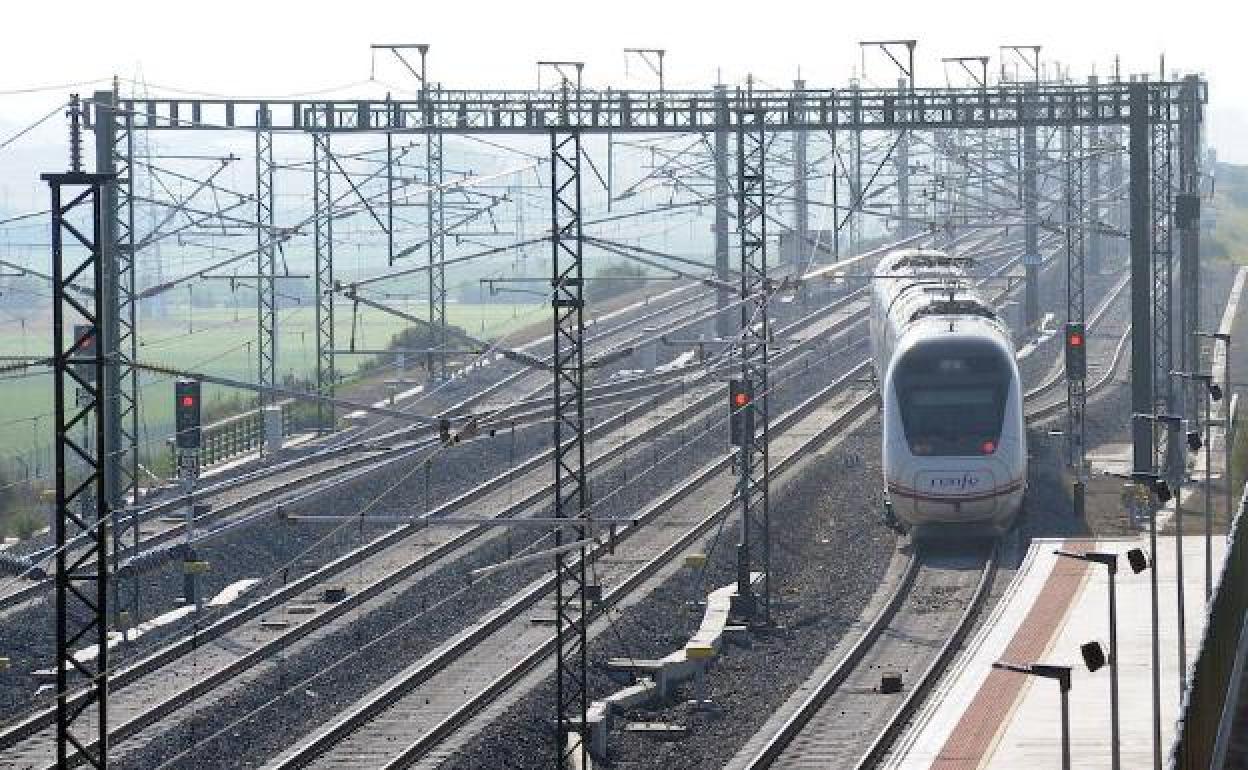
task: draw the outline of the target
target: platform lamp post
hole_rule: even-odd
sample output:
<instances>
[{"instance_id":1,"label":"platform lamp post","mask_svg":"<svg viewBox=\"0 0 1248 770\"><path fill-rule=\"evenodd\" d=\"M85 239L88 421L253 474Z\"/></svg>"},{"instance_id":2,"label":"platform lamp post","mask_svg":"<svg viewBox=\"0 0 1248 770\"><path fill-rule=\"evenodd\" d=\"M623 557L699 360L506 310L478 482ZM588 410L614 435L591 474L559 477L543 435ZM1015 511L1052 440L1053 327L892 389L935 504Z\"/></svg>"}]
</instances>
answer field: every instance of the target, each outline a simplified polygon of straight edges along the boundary
<instances>
[{"instance_id":1,"label":"platform lamp post","mask_svg":"<svg viewBox=\"0 0 1248 770\"><path fill-rule=\"evenodd\" d=\"M1222 387L1228 401L1228 408L1225 415L1224 432L1226 446L1225 489L1225 495L1226 515L1229 521L1234 503L1234 493L1232 489L1231 469L1230 460L1232 452L1230 431L1231 407L1235 404L1231 399L1232 394L1231 381L1232 374L1231 361L1231 337L1229 333L1197 331L1193 333L1194 337L1220 341L1225 345L1224 372L1224 381Z\"/></svg>"},{"instance_id":2,"label":"platform lamp post","mask_svg":"<svg viewBox=\"0 0 1248 770\"><path fill-rule=\"evenodd\" d=\"M1061 550L1054 550L1057 556L1105 565L1108 571L1109 591L1109 645L1111 724L1111 770L1120 770L1121 763L1119 695L1118 686L1118 659L1116 594L1115 579L1119 554L1108 552L1092 552L1080 553ZM1129 550L1126 555L1132 570L1136 575L1149 567L1149 559L1140 548Z\"/></svg>"},{"instance_id":3,"label":"platform lamp post","mask_svg":"<svg viewBox=\"0 0 1248 770\"><path fill-rule=\"evenodd\" d=\"M1205 391L1203 427L1203 447L1205 451L1205 466L1203 484L1204 503L1205 573L1205 592L1206 604L1212 599L1212 521L1211 478L1211 451L1212 447L1210 418L1211 402L1222 400L1223 394L1222 388L1213 382L1213 375L1208 373L1176 372L1172 374L1186 380L1203 383Z\"/></svg>"},{"instance_id":4,"label":"platform lamp post","mask_svg":"<svg viewBox=\"0 0 1248 770\"><path fill-rule=\"evenodd\" d=\"M1177 627L1178 632L1177 649L1179 669L1180 701L1186 689L1186 649L1183 550L1182 514L1181 505L1181 486L1177 485L1173 492L1175 505L1176 579ZM1168 414L1135 414L1134 418L1163 423L1169 431L1181 431L1184 423L1184 417ZM1199 434L1193 431L1187 433L1187 447L1193 452L1199 450L1202 445ZM1150 529L1150 548L1155 560L1156 550L1156 529L1154 512ZM1175 475L1176 481L1182 478L1182 467ZM1173 468L1178 461L1172 458L1167 463ZM1152 583L1156 587L1156 570L1154 570ZM1158 632L1154 628L1154 639Z\"/></svg>"},{"instance_id":5,"label":"platform lamp post","mask_svg":"<svg viewBox=\"0 0 1248 770\"><path fill-rule=\"evenodd\" d=\"M1003 661L997 661L992 664L993 669L1008 671L1057 680L1059 685L1061 704L1061 742L1062 770L1071 769L1069 710L1069 693L1071 686L1071 666L1056 665L1036 663L1028 664L1019 664Z\"/></svg>"},{"instance_id":6,"label":"platform lamp post","mask_svg":"<svg viewBox=\"0 0 1248 770\"><path fill-rule=\"evenodd\" d=\"M1040 663L1023 664L1004 661L997 661L992 664L993 669L1007 671L1056 680L1059 684L1061 703L1061 740L1062 770L1071 770L1069 692L1071 688L1071 666ZM1094 672L1103 667L1106 661L1105 652L1097 641L1081 644L1080 651L1088 671Z\"/></svg>"},{"instance_id":7,"label":"platform lamp post","mask_svg":"<svg viewBox=\"0 0 1248 770\"><path fill-rule=\"evenodd\" d=\"M1150 571L1151 637L1151 667L1154 768L1161 768L1161 706L1159 622L1159 592L1156 567ZM1164 504L1173 498L1167 482L1156 473L1137 471L1127 474L1107 474L1132 481L1138 489L1148 491L1149 498L1155 498L1156 503ZM1150 502L1149 552L1154 558L1157 551L1157 539L1155 505Z\"/></svg>"}]
</instances>

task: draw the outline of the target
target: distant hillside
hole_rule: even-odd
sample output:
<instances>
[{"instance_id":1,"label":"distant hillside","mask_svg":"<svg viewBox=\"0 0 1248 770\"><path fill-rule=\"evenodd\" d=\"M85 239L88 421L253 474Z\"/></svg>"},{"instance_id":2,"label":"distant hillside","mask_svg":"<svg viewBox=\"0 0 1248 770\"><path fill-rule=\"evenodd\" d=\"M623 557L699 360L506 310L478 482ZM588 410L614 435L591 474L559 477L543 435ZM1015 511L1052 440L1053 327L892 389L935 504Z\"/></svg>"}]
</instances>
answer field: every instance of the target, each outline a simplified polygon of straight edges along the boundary
<instances>
[{"instance_id":1,"label":"distant hillside","mask_svg":"<svg viewBox=\"0 0 1248 770\"><path fill-rule=\"evenodd\" d=\"M1248 166L1218 163L1215 171L1214 212L1215 225L1212 234L1202 233L1201 253L1206 256L1229 257L1237 262L1248 264Z\"/></svg>"}]
</instances>

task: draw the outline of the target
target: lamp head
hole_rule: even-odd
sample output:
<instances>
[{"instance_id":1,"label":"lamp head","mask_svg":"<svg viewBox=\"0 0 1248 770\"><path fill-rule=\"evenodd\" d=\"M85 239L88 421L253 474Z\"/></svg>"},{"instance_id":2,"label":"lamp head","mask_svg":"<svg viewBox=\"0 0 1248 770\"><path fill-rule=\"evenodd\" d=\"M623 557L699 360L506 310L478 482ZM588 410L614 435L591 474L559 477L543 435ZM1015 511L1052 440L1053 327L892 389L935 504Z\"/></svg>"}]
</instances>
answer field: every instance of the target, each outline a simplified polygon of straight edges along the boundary
<instances>
[{"instance_id":1,"label":"lamp head","mask_svg":"<svg viewBox=\"0 0 1248 770\"><path fill-rule=\"evenodd\" d=\"M1201 449L1203 445L1202 439L1198 431L1186 431L1186 439L1187 445L1190 451L1195 452Z\"/></svg>"},{"instance_id":2,"label":"lamp head","mask_svg":"<svg viewBox=\"0 0 1248 770\"><path fill-rule=\"evenodd\" d=\"M1080 646L1080 651L1086 667L1091 672L1095 672L1104 666L1107 661L1107 656L1101 644L1096 641L1091 641Z\"/></svg>"},{"instance_id":3,"label":"lamp head","mask_svg":"<svg viewBox=\"0 0 1248 770\"><path fill-rule=\"evenodd\" d=\"M1152 488L1159 502L1163 504L1169 502L1173 496L1168 484L1164 479L1156 479L1153 483Z\"/></svg>"}]
</instances>

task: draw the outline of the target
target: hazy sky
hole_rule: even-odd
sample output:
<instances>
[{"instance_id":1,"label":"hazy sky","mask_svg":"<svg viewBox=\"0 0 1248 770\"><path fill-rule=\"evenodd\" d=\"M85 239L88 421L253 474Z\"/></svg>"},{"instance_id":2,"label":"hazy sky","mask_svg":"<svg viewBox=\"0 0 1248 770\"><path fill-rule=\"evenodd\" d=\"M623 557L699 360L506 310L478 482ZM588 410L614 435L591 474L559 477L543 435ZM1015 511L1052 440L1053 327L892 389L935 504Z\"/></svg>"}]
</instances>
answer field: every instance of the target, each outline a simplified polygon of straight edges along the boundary
<instances>
[{"instance_id":1,"label":"hazy sky","mask_svg":"<svg viewBox=\"0 0 1248 770\"><path fill-rule=\"evenodd\" d=\"M624 47L666 47L669 86L707 86L721 69L725 82L738 82L750 71L764 84L789 84L799 70L811 86L842 86L861 61L857 40L873 38L918 38L918 85L944 85L943 56L996 54L998 44L1043 44L1045 58L1071 65L1076 75L1111 72L1114 54L1121 54L1124 72L1157 72L1162 52L1170 69L1205 72L1211 82L1210 139L1223 159L1248 164L1248 79L1240 77L1243 62L1242 5L1204 0L1164 3L1147 0L1055 0L1045 3L989 2L793 2L589 1L352 2L72 2L12 3L6 9L4 44L0 48L0 92L143 72L150 84L217 94L281 96L351 85L345 92L378 94L411 86L411 79L391 61L379 62L377 83L369 83L370 42L429 42L431 78L451 87L534 86L537 58L585 59L587 84L642 87L654 81L635 60L625 77ZM0 93L0 141L57 105L68 88L32 94ZM59 121L0 152L0 169L12 169L13 153L60 141ZM880 84L895 82L893 67L877 55L867 60L867 78Z\"/></svg>"}]
</instances>

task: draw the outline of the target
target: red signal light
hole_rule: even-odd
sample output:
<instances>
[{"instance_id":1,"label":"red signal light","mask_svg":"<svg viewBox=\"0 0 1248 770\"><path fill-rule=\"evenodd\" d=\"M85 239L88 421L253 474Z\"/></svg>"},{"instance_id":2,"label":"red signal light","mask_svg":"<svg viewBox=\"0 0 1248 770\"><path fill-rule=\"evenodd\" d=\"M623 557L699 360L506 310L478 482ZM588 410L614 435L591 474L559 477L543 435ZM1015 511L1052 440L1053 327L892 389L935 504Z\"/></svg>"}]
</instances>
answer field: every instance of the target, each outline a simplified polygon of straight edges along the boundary
<instances>
[{"instance_id":1,"label":"red signal light","mask_svg":"<svg viewBox=\"0 0 1248 770\"><path fill-rule=\"evenodd\" d=\"M1084 339L1082 334L1078 332L1072 332L1069 337L1069 344L1073 347L1081 347L1084 343Z\"/></svg>"},{"instance_id":2,"label":"red signal light","mask_svg":"<svg viewBox=\"0 0 1248 770\"><path fill-rule=\"evenodd\" d=\"M180 400L180 405L184 407L190 407L194 406L195 401L193 396L189 395L183 395Z\"/></svg>"},{"instance_id":3,"label":"red signal light","mask_svg":"<svg viewBox=\"0 0 1248 770\"><path fill-rule=\"evenodd\" d=\"M749 404L749 396L745 393L741 392L734 395L734 405L737 407L743 407Z\"/></svg>"},{"instance_id":4,"label":"red signal light","mask_svg":"<svg viewBox=\"0 0 1248 770\"><path fill-rule=\"evenodd\" d=\"M981 446L981 450L983 454L991 454L995 452L996 446L995 442L991 440L988 440L983 442Z\"/></svg>"}]
</instances>

